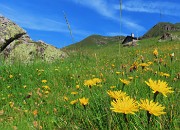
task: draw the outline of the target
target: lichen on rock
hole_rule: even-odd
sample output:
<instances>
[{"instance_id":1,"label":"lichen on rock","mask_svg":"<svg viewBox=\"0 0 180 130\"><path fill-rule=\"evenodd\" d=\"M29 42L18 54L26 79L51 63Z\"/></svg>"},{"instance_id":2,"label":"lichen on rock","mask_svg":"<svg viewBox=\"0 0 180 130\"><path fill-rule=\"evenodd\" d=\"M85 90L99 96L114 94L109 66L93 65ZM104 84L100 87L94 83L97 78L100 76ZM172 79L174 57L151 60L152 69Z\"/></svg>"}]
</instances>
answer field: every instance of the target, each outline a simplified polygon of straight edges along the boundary
<instances>
[{"instance_id":1,"label":"lichen on rock","mask_svg":"<svg viewBox=\"0 0 180 130\"><path fill-rule=\"evenodd\" d=\"M31 39L24 29L20 28L18 25L6 18L2 16L0 16L0 52L2 57L4 57L5 62L9 62L12 63L16 61L21 61L19 62L27 63L32 62L38 59L39 60L41 60L51 62L57 59L63 58L67 56L66 54L59 49L42 41L41 40L36 42Z\"/></svg>"}]
</instances>

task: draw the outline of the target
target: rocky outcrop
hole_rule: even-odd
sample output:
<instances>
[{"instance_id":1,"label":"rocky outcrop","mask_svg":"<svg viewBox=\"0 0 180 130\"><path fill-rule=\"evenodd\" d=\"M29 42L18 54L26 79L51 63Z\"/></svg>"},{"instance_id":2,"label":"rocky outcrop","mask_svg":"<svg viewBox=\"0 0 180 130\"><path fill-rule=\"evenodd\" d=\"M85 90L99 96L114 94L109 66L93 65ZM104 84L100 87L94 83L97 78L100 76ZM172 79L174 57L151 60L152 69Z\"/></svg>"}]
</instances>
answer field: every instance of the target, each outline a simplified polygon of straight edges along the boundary
<instances>
[{"instance_id":1,"label":"rocky outcrop","mask_svg":"<svg viewBox=\"0 0 180 130\"><path fill-rule=\"evenodd\" d=\"M35 60L36 59L41 59L45 61L53 61L53 60L66 57L66 54L59 49L42 41L33 41L29 36L24 29L20 28L18 25L6 18L2 16L0 16L0 53L1 57L3 57L5 61L11 61L9 62L20 61L27 62L27 63Z\"/></svg>"},{"instance_id":2,"label":"rocky outcrop","mask_svg":"<svg viewBox=\"0 0 180 130\"><path fill-rule=\"evenodd\" d=\"M15 40L19 39L21 37L26 34L25 30L24 30L14 23L8 19L2 16L0 16L0 52L2 52L9 44Z\"/></svg>"}]
</instances>

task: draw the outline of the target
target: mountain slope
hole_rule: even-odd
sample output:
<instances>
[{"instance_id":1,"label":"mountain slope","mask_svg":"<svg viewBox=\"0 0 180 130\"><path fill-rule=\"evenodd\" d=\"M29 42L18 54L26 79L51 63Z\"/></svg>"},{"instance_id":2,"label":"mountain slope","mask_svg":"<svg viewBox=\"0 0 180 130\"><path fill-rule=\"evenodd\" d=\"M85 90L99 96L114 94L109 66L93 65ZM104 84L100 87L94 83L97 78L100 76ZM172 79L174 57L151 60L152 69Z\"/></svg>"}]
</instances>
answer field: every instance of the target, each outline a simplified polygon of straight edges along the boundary
<instances>
[{"instance_id":1,"label":"mountain slope","mask_svg":"<svg viewBox=\"0 0 180 130\"><path fill-rule=\"evenodd\" d=\"M106 36L96 35L92 35L79 42L68 46L63 48L63 50L71 50L84 49L88 48L89 49L97 49L105 46L109 46L109 45L121 43L121 41L126 37L122 36L121 37L117 36Z\"/></svg>"},{"instance_id":2,"label":"mountain slope","mask_svg":"<svg viewBox=\"0 0 180 130\"><path fill-rule=\"evenodd\" d=\"M172 33L170 32L175 32L180 31L180 23L173 24L171 23L165 22L161 22L159 23L154 26L146 33L141 37L144 38L149 38L154 37L161 36L165 33L168 32Z\"/></svg>"}]
</instances>

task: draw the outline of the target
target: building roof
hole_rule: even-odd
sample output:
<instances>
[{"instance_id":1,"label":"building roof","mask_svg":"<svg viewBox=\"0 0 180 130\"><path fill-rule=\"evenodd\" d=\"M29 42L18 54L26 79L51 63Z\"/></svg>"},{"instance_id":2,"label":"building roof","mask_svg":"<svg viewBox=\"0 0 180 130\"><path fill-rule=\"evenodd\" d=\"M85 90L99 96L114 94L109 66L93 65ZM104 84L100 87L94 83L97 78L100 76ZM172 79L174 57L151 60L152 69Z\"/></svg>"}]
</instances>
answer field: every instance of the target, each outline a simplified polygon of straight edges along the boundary
<instances>
[{"instance_id":1,"label":"building roof","mask_svg":"<svg viewBox=\"0 0 180 130\"><path fill-rule=\"evenodd\" d=\"M132 42L134 40L138 40L138 38L136 37L128 36L123 40L122 44L129 43L127 42Z\"/></svg>"}]
</instances>

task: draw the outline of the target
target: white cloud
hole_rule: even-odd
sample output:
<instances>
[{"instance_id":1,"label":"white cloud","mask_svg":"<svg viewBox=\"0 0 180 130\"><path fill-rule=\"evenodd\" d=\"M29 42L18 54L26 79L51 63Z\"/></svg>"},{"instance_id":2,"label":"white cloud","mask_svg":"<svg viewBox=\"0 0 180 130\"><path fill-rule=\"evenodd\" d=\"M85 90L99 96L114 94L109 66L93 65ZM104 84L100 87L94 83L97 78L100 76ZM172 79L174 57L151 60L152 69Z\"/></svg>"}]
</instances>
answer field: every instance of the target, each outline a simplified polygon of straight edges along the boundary
<instances>
[{"instance_id":1,"label":"white cloud","mask_svg":"<svg viewBox=\"0 0 180 130\"><path fill-rule=\"evenodd\" d=\"M127 28L130 30L141 31L139 32L144 31L146 30L143 26L136 24L138 23L132 22L133 20L126 19L122 19L122 23L125 27L126 25L126 29Z\"/></svg>"},{"instance_id":2,"label":"white cloud","mask_svg":"<svg viewBox=\"0 0 180 130\"><path fill-rule=\"evenodd\" d=\"M60 22L46 18L30 14L26 13L22 11L21 10L21 14L19 10L10 9L12 8L8 7L5 5L0 4L0 12L2 12L1 15L5 15L3 16L7 17L19 25L24 28L37 30L50 31L64 32L68 32L67 25L66 26L65 22Z\"/></svg>"},{"instance_id":3,"label":"white cloud","mask_svg":"<svg viewBox=\"0 0 180 130\"><path fill-rule=\"evenodd\" d=\"M122 22L122 25L128 27L126 28L130 28L138 31L144 31L145 29L144 27L134 22L133 20L125 18L124 16L121 21L120 21L119 10L119 4L118 7L118 11L117 8L114 8L114 3L109 2L106 0L71 0L74 2L81 5L85 6L94 10L100 14L101 15L111 19L119 22Z\"/></svg>"},{"instance_id":4,"label":"white cloud","mask_svg":"<svg viewBox=\"0 0 180 130\"><path fill-rule=\"evenodd\" d=\"M71 0L74 2L81 5L85 6L94 10L99 13L99 14L104 16L110 18L117 20L118 18L114 15L116 14L116 10L113 9L111 3L109 3L105 0Z\"/></svg>"},{"instance_id":5,"label":"white cloud","mask_svg":"<svg viewBox=\"0 0 180 130\"><path fill-rule=\"evenodd\" d=\"M153 13L159 13L161 12L162 14L176 16L180 16L179 11L180 13L180 4L171 2L169 1L170 2L160 1L154 1L150 0L152 1L145 0L147 1L141 0L131 0L123 2L122 7L123 10L134 12L138 12ZM119 5L115 5L114 8L118 10L119 9Z\"/></svg>"},{"instance_id":6,"label":"white cloud","mask_svg":"<svg viewBox=\"0 0 180 130\"><path fill-rule=\"evenodd\" d=\"M47 18L40 16L27 13L22 11L16 10L13 9L5 5L0 4L0 12L3 12L1 13L0 14L2 16L4 16L10 19L16 23L20 26L27 29L31 29L35 30L44 31L58 32L63 33L69 33L69 31L67 25L64 18L59 21ZM74 28L77 30L72 30L73 32L73 34L79 35L83 35L89 34L89 32L82 30L77 29L79 28ZM22 13L19 13L20 12Z\"/></svg>"}]
</instances>

